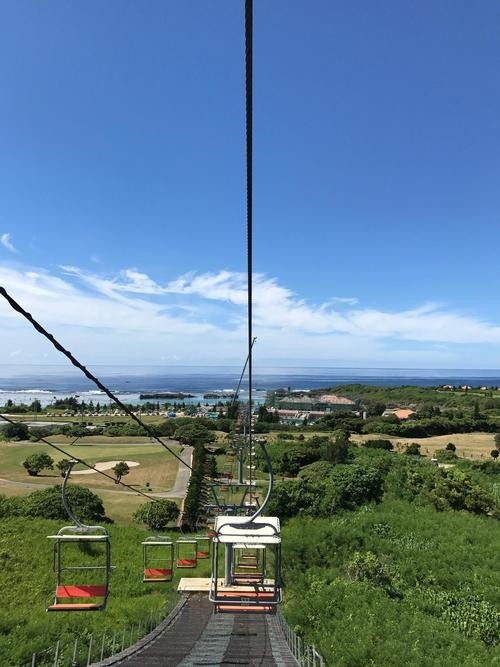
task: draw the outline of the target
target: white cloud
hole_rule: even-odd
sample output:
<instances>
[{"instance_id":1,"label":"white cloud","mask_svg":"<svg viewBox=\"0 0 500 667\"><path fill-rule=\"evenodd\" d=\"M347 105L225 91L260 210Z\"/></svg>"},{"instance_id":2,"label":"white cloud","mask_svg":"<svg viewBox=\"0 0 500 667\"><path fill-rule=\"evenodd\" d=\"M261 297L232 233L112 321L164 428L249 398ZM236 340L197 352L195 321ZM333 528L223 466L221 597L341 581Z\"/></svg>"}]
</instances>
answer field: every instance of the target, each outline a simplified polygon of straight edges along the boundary
<instances>
[{"instance_id":1,"label":"white cloud","mask_svg":"<svg viewBox=\"0 0 500 667\"><path fill-rule=\"evenodd\" d=\"M359 298L349 297L333 297L329 300L332 302L344 304L354 306L352 305L356 305L359 301Z\"/></svg>"},{"instance_id":2,"label":"white cloud","mask_svg":"<svg viewBox=\"0 0 500 667\"><path fill-rule=\"evenodd\" d=\"M17 253L17 251L13 244L11 240L11 234L9 233L3 233L0 237L0 243L6 248L10 251L14 253Z\"/></svg>"},{"instance_id":3,"label":"white cloud","mask_svg":"<svg viewBox=\"0 0 500 667\"><path fill-rule=\"evenodd\" d=\"M115 276L102 276L70 266L62 267L63 275L52 275L46 271L0 266L0 283L29 311L54 333L84 352L89 362L130 363L152 363L170 359L183 363L236 363L244 357L246 329L246 275L229 271L200 274L186 274L161 285L145 273L135 268L126 269ZM312 304L264 274L255 274L253 282L254 333L258 338L256 356L270 360L310 359L320 362L372 365L411 362L432 364L432 359L460 363L459 347L486 344L500 344L500 326L452 311L441 305L428 303L415 308L392 312L360 306L356 299L349 297L334 297L322 303ZM37 335L4 302L0 302L0 347L5 356L16 350L35 348L39 357L46 349L33 342Z\"/></svg>"}]
</instances>

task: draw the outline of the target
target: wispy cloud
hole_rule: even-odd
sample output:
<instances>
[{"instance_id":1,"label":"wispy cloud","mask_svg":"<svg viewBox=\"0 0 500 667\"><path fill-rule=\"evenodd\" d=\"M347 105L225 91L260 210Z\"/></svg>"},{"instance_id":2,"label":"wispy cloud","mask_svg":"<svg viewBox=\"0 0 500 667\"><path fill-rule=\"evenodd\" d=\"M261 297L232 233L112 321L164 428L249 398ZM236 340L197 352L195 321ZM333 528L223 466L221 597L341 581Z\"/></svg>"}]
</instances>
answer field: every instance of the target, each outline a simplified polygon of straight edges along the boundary
<instances>
[{"instance_id":1,"label":"wispy cloud","mask_svg":"<svg viewBox=\"0 0 500 667\"><path fill-rule=\"evenodd\" d=\"M9 233L3 233L0 237L0 243L11 252L16 253L17 253L17 249L14 246L11 240L11 234Z\"/></svg>"},{"instance_id":2,"label":"wispy cloud","mask_svg":"<svg viewBox=\"0 0 500 667\"><path fill-rule=\"evenodd\" d=\"M0 267L0 282L36 316L56 330L78 334L78 344L94 349L98 340L101 353L122 354L124 360L133 353L140 359L141 350L146 359L178 359L187 363L187 359L220 361L239 358L244 346L246 307L246 275L225 270L202 274L188 273L161 284L139 269L126 269L113 276L104 276L72 266L63 266L60 276L41 270ZM354 297L333 297L319 304L310 303L272 277L257 273L253 280L255 332L259 339L259 353L266 358L280 359L298 357L323 361L334 358L338 361L358 359L365 363L382 359L390 365L391 358L412 356L416 359L445 358L453 346L469 346L481 344L500 344L500 325L456 312L440 304L427 303L394 312L364 307ZM0 316L6 331L15 328L17 315L0 302Z\"/></svg>"}]
</instances>

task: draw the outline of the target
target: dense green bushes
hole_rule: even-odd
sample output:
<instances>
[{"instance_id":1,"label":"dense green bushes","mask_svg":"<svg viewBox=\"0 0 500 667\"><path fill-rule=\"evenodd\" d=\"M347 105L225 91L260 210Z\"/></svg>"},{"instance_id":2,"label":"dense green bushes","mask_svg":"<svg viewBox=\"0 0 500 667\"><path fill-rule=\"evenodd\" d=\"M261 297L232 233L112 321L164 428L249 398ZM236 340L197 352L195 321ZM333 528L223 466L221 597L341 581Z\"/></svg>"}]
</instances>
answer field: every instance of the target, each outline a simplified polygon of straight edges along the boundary
<instances>
[{"instance_id":1,"label":"dense green bushes","mask_svg":"<svg viewBox=\"0 0 500 667\"><path fill-rule=\"evenodd\" d=\"M350 465L332 465L322 461L323 465L313 464L309 473L308 466L301 473L301 479L277 484L269 505L269 513L285 518L300 514L310 516L329 516L342 509L352 509L362 504L372 501L380 502L383 492L383 480L379 469L354 464Z\"/></svg>"},{"instance_id":2,"label":"dense green bushes","mask_svg":"<svg viewBox=\"0 0 500 667\"><path fill-rule=\"evenodd\" d=\"M179 514L179 509L174 501L168 500L158 500L158 501L146 503L139 506L133 516L133 520L138 523L143 523L153 530L164 530L168 525L176 520Z\"/></svg>"},{"instance_id":3,"label":"dense green bushes","mask_svg":"<svg viewBox=\"0 0 500 667\"><path fill-rule=\"evenodd\" d=\"M492 518L457 512L437 513L432 507L386 497L381 503L363 507L354 512L341 511L331 517L319 519L297 517L288 521L283 528L283 572L285 583L285 613L290 623L306 640L315 644L329 665L341 667L368 665L387 667L414 665L429 667L455 667L460 664L475 667L500 663L500 573L496 565L500 543L500 538Z\"/></svg>"},{"instance_id":4,"label":"dense green bushes","mask_svg":"<svg viewBox=\"0 0 500 667\"><path fill-rule=\"evenodd\" d=\"M451 510L464 510L477 514L491 514L498 516L499 509L494 496L468 473L457 467L449 468L439 468L429 465L427 461L417 461L412 465L409 461L407 465L401 464L401 460L395 460L395 464L391 468L389 477L394 494L400 497L421 502L430 502L438 511Z\"/></svg>"},{"instance_id":5,"label":"dense green bushes","mask_svg":"<svg viewBox=\"0 0 500 667\"><path fill-rule=\"evenodd\" d=\"M16 516L35 517L42 517L48 519L68 520L68 516L62 502L61 487L55 486L36 491L24 497L12 497L0 496L0 518ZM75 516L82 521L101 522L109 522L106 516L102 500L87 488L72 485L67 487L66 493L69 505Z\"/></svg>"}]
</instances>

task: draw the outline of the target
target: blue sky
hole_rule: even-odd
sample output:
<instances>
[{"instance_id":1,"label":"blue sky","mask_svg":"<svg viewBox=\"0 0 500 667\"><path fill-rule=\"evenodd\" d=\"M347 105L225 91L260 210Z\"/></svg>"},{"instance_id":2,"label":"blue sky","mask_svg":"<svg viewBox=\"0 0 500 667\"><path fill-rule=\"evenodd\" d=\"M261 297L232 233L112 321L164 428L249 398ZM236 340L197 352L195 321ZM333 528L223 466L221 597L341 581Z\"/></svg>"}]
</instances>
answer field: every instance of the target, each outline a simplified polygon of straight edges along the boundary
<instances>
[{"instance_id":1,"label":"blue sky","mask_svg":"<svg viewBox=\"0 0 500 667\"><path fill-rule=\"evenodd\" d=\"M500 4L495 0L420 0L327 0L255 0L254 145L254 239L256 364L406 367L500 367L500 338L498 235L500 216ZM236 0L109 2L3 0L0 13L0 282L87 363L239 363L245 355L245 229L243 3ZM0 303L0 363L41 363L61 360L16 316Z\"/></svg>"}]
</instances>

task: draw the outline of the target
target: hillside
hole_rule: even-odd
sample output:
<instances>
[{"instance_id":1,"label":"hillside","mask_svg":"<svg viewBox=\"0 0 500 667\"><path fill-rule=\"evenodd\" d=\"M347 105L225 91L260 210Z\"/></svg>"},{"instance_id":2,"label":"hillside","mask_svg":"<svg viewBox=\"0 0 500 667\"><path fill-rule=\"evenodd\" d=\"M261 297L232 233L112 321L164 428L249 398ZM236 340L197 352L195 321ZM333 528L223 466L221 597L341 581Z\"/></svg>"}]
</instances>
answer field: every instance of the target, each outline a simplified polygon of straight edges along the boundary
<instances>
[{"instance_id":1,"label":"hillside","mask_svg":"<svg viewBox=\"0 0 500 667\"><path fill-rule=\"evenodd\" d=\"M208 576L209 560L200 561L197 570L176 570L173 582L165 584L142 584L142 551L141 542L150 532L135 526L110 526L112 549L112 563L116 568L111 575L110 598L105 612L89 614L67 613L47 614L45 608L51 600L54 588L52 546L46 536L61 528L62 522L39 519L13 518L0 520L0 580L3 593L3 604L0 613L0 664L4 667L19 667L30 662L32 653L42 651L60 640L63 645L71 645L76 637L87 637L91 634L123 629L140 621L144 624L151 614L173 607L177 599L176 587L180 576ZM172 539L179 539L177 533Z\"/></svg>"}]
</instances>

